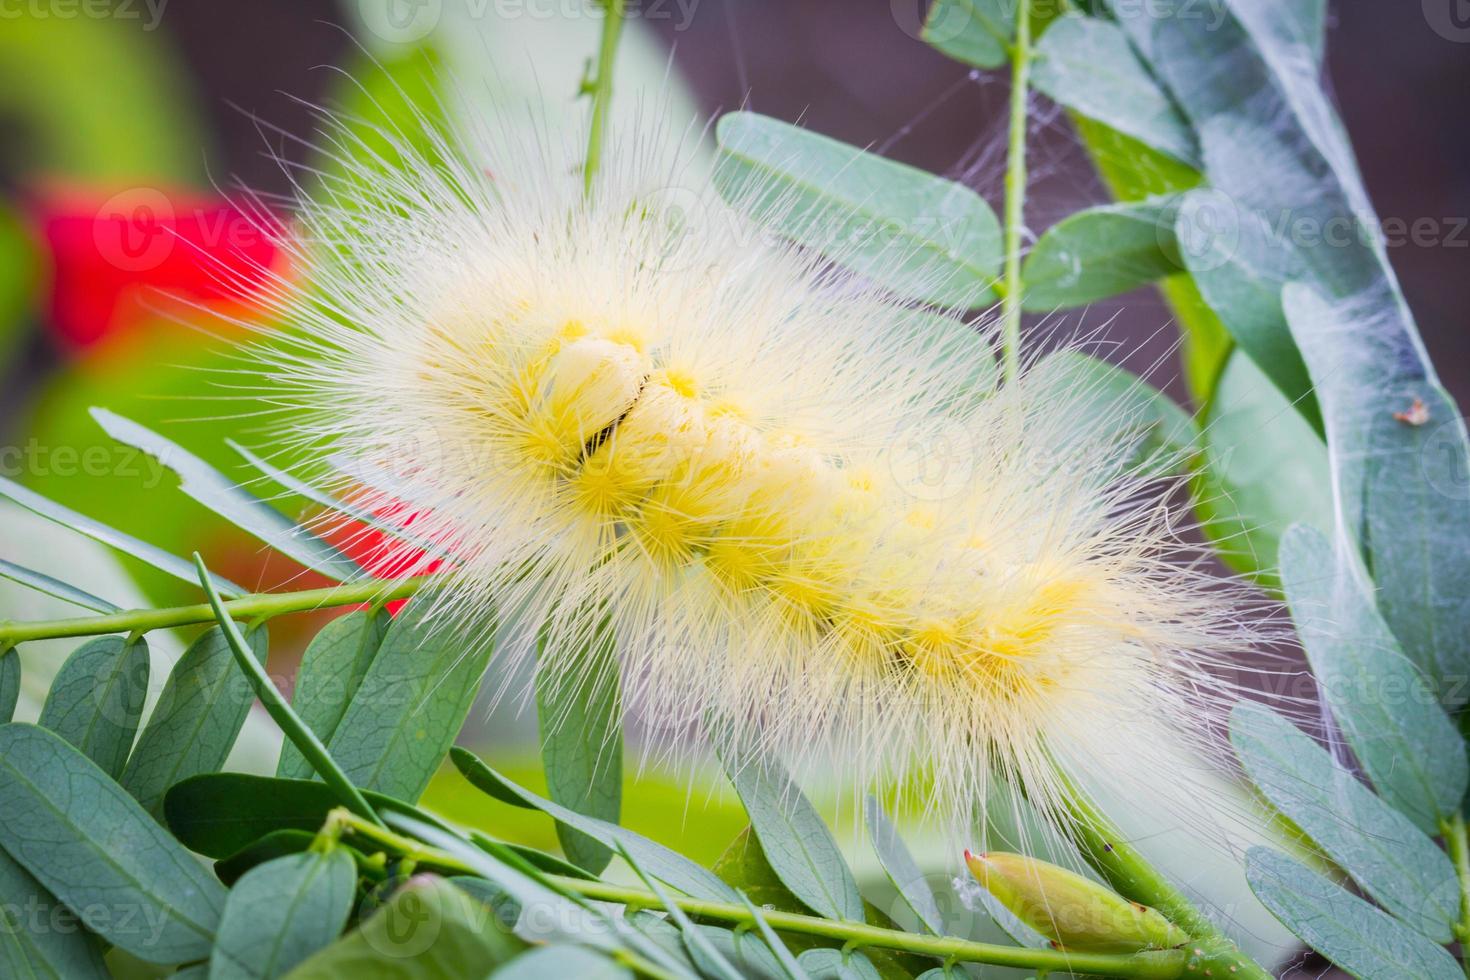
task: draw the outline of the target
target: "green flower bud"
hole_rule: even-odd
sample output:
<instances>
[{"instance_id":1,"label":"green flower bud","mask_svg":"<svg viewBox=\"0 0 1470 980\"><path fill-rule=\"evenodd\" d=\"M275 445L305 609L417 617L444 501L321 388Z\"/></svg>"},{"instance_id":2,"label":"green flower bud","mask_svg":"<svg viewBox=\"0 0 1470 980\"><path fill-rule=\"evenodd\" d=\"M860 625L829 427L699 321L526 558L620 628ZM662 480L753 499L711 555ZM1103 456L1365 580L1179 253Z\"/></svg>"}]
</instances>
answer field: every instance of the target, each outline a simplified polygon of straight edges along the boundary
<instances>
[{"instance_id":1,"label":"green flower bud","mask_svg":"<svg viewBox=\"0 0 1470 980\"><path fill-rule=\"evenodd\" d=\"M1021 855L995 852L976 854L965 851L965 860L974 877L1004 906L1030 927L1050 938L1058 948L1094 952L1129 952L1176 947L1188 942L1190 937L1153 908L1128 900L1105 887L1064 868Z\"/></svg>"}]
</instances>

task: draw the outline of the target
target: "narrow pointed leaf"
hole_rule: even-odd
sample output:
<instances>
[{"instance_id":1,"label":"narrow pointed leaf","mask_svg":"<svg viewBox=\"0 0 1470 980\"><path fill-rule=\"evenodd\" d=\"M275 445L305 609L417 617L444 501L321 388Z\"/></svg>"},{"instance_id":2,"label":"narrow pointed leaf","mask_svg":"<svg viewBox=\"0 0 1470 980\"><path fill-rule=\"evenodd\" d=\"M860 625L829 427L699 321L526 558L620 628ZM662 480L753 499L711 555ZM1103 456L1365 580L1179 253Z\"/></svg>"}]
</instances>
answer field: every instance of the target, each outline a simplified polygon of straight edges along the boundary
<instances>
[{"instance_id":1,"label":"narrow pointed leaf","mask_svg":"<svg viewBox=\"0 0 1470 980\"><path fill-rule=\"evenodd\" d=\"M179 476L181 491L205 507L305 566L339 581L348 581L364 576L362 570L349 558L241 487L199 457L143 426L106 410L93 408L93 417L112 438L148 453ZM190 574L191 581L197 581L197 574Z\"/></svg>"},{"instance_id":2,"label":"narrow pointed leaf","mask_svg":"<svg viewBox=\"0 0 1470 980\"><path fill-rule=\"evenodd\" d=\"M883 980L879 970L862 951L845 952L836 949L820 948L803 951L797 959L800 966L809 980Z\"/></svg>"},{"instance_id":3,"label":"narrow pointed leaf","mask_svg":"<svg viewBox=\"0 0 1470 980\"><path fill-rule=\"evenodd\" d=\"M1406 817L1385 803L1293 724L1262 704L1241 703L1231 712L1230 737L1248 776L1272 805L1299 828L1383 908L1437 943L1449 943L1459 911L1459 889L1454 869L1445 853Z\"/></svg>"},{"instance_id":4,"label":"narrow pointed leaf","mask_svg":"<svg viewBox=\"0 0 1470 980\"><path fill-rule=\"evenodd\" d=\"M69 656L55 676L39 716L39 724L65 738L115 780L123 772L140 720L147 693L150 670L149 648L144 640L107 635L86 642Z\"/></svg>"},{"instance_id":5,"label":"narrow pointed leaf","mask_svg":"<svg viewBox=\"0 0 1470 980\"><path fill-rule=\"evenodd\" d=\"M753 829L773 870L792 893L813 911L827 918L863 923L865 912L856 881L827 825L779 764L767 758L743 760L737 766L726 760L726 770L750 818Z\"/></svg>"},{"instance_id":6,"label":"narrow pointed leaf","mask_svg":"<svg viewBox=\"0 0 1470 980\"><path fill-rule=\"evenodd\" d=\"M908 298L962 309L992 303L1002 255L999 222L990 206L969 188L772 118L744 111L723 115L716 130L721 152L715 179L722 195L788 237L814 249Z\"/></svg>"},{"instance_id":7,"label":"narrow pointed leaf","mask_svg":"<svg viewBox=\"0 0 1470 980\"><path fill-rule=\"evenodd\" d=\"M291 968L336 939L346 923L355 899L356 866L348 851L338 848L323 853L313 852L277 858L253 869L240 878L229 893L218 928L216 944L210 956L210 980L267 980L284 976Z\"/></svg>"},{"instance_id":8,"label":"narrow pointed leaf","mask_svg":"<svg viewBox=\"0 0 1470 980\"><path fill-rule=\"evenodd\" d=\"M432 617L433 597L420 596L403 608L394 620L326 747L355 785L412 802L417 801L461 729L474 700L493 649L493 630L487 625L472 629L451 629Z\"/></svg>"},{"instance_id":9,"label":"narrow pointed leaf","mask_svg":"<svg viewBox=\"0 0 1470 980\"><path fill-rule=\"evenodd\" d=\"M248 681L236 667L227 639L218 627L211 628L192 643L172 669L152 713L119 780L147 810L161 817L164 794L171 786L193 775L217 771L225 762L247 718L254 694ZM252 631L248 638L258 661L266 663L268 640L264 625Z\"/></svg>"},{"instance_id":10,"label":"narrow pointed leaf","mask_svg":"<svg viewBox=\"0 0 1470 980\"><path fill-rule=\"evenodd\" d=\"M736 893L709 871L672 850L623 827L588 817L540 797L505 778L467 750L456 748L450 752L450 759L472 785L502 801L514 801L515 805L537 809L611 847L621 846L631 854L649 874L692 897L723 902L736 902Z\"/></svg>"},{"instance_id":11,"label":"narrow pointed leaf","mask_svg":"<svg viewBox=\"0 0 1470 980\"><path fill-rule=\"evenodd\" d=\"M583 623L582 628L542 630L536 688L541 750L550 798L562 806L616 825L621 813L623 740L619 669L611 618L598 612L594 615L573 614ZM557 832L563 851L572 862L596 875L605 869L613 854L606 846L566 824L558 823ZM547 643L564 645L570 649L552 652Z\"/></svg>"},{"instance_id":12,"label":"narrow pointed leaf","mask_svg":"<svg viewBox=\"0 0 1470 980\"><path fill-rule=\"evenodd\" d=\"M378 650L389 621L387 614L357 610L334 619L317 633L303 654L293 690L292 706L299 717L324 743L329 743ZM277 768L277 776L293 778L313 778L314 771L301 751L289 739L284 742Z\"/></svg>"},{"instance_id":13,"label":"narrow pointed leaf","mask_svg":"<svg viewBox=\"0 0 1470 980\"><path fill-rule=\"evenodd\" d=\"M0 559L0 576L61 600L91 611L104 614L118 611L120 607L48 575Z\"/></svg>"},{"instance_id":14,"label":"narrow pointed leaf","mask_svg":"<svg viewBox=\"0 0 1470 980\"><path fill-rule=\"evenodd\" d=\"M1263 847L1254 847L1247 853L1246 876L1256 897L1297 936L1339 967L1358 977L1403 980L1455 980L1464 976L1456 962L1444 948L1290 858Z\"/></svg>"},{"instance_id":15,"label":"narrow pointed leaf","mask_svg":"<svg viewBox=\"0 0 1470 980\"><path fill-rule=\"evenodd\" d=\"M195 585L198 580L193 566L190 562L55 502L6 477L0 476L0 495L40 516L141 561L156 569ZM250 591L217 575L212 578L223 595L234 597L246 594Z\"/></svg>"},{"instance_id":16,"label":"narrow pointed leaf","mask_svg":"<svg viewBox=\"0 0 1470 980\"><path fill-rule=\"evenodd\" d=\"M933 891L876 797L870 795L866 798L864 812L870 840L880 864L889 880L923 927L936 935L944 935L943 918Z\"/></svg>"},{"instance_id":17,"label":"narrow pointed leaf","mask_svg":"<svg viewBox=\"0 0 1470 980\"><path fill-rule=\"evenodd\" d=\"M117 910L116 916L99 916L88 924L107 941L150 963L176 963L208 956L225 897L223 887L116 783L77 750L50 731L29 725L13 724L0 727L0 845L55 896L73 909L99 908Z\"/></svg>"}]
</instances>

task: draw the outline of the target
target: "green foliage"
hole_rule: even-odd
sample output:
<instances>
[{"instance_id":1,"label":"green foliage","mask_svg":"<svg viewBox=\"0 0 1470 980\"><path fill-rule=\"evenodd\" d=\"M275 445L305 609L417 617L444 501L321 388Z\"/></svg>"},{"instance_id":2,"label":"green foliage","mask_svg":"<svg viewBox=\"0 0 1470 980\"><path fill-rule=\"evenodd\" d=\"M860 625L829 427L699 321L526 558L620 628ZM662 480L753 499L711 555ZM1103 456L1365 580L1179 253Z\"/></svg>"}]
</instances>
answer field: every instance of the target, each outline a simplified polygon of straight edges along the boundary
<instances>
[{"instance_id":1,"label":"green foliage","mask_svg":"<svg viewBox=\"0 0 1470 980\"><path fill-rule=\"evenodd\" d=\"M255 867L239 879L230 890L217 931L217 940L210 956L210 977L220 980L263 980L283 976L295 965L334 941L346 923L354 903L356 865L346 849L329 850L281 857Z\"/></svg>"},{"instance_id":2,"label":"green foliage","mask_svg":"<svg viewBox=\"0 0 1470 980\"><path fill-rule=\"evenodd\" d=\"M208 957L225 899L225 889L115 781L59 736L35 726L13 723L0 727L0 846L56 897L74 909L102 908L111 912L88 922L88 927L110 943L147 962L169 964Z\"/></svg>"},{"instance_id":3,"label":"green foliage","mask_svg":"<svg viewBox=\"0 0 1470 980\"><path fill-rule=\"evenodd\" d=\"M148 679L148 617L6 560L0 575L107 617L106 630L61 623L55 635L94 635L63 662L34 726L13 723L23 653L0 641L0 876L0 974L107 977L102 948L184 974L222 977L737 977L935 979L960 961L1118 976L1265 975L1102 819L1080 834L1083 854L1129 899L1156 904L1196 938L1187 948L1126 957L1052 950L1001 909L991 915L1016 945L985 945L946 935L942 901L876 799L866 801L868 839L911 932L872 906L831 830L781 766L743 754L727 771L751 822L712 870L622 825L623 705L611 616L587 610L582 649L543 651L536 692L547 799L512 782L469 751L453 747L493 651L494 622L446 624L443 597L426 591L390 618L382 582L337 604L368 603L328 623L305 649L290 705L265 673L266 619L333 601L319 592L245 598L246 589L205 572L207 606L174 610L170 623L212 624L175 664L135 745ZM1348 972L1371 979L1460 975L1446 943L1470 940L1462 894L1470 885L1462 807L1470 775L1463 738L1443 706L1463 705L1470 617L1470 454L1463 421L1434 374L1380 246L1361 235L1327 243L1300 233L1372 214L1344 137L1318 79L1325 4L1231 0L1215 24L1186 10L1078 9L1054 21L1037 10L1035 50L1019 52L1014 2L936 0L922 34L936 48L976 68L1034 61L1034 87L1067 109L1113 197L1044 230L1020 270L1021 305L1035 313L1078 306L1157 282L1177 312L1194 414L1128 372L1072 350L1035 365L1076 411L1076 436L1136 442L1130 473L1158 477L1189 466L1216 555L1281 591L1345 752L1330 753L1283 716L1251 704L1234 710L1230 737L1248 781L1327 874L1260 847L1247 857L1250 887L1286 927ZM935 344L975 367L973 398L992 395L1000 373L982 332L924 306L968 308L993 302L1006 239L992 207L967 187L769 118L741 111L719 121L719 190L762 223L908 299L942 331ZM194 550L199 528L241 530L304 567L345 583L366 578L355 562L227 473L239 461L307 504L412 541L411 533L335 499L232 442L187 449L112 411L94 412L106 433L173 469L190 504L161 507L158 487L109 483L109 492L58 490L89 516L6 479L0 495L196 588L200 571L171 552ZM443 127L441 38L376 54L332 100L347 110L337 138L398 167L392 135L430 152ZM163 333L95 376L64 381L37 422L50 443L97 445L79 408L99 400L154 421L141 396L192 393L200 359L178 376L157 367ZM482 794L551 819L564 857L454 826L417 804L445 757ZM159 172L179 165L169 141L134 145L154 125L87 111L75 134L43 124L33 151L78 173L117 173L157 154ZM77 100L71 70L105 28L82 24L73 47L41 45L48 28L24 18L0 48L55 81L58 105ZM222 772L255 697L288 737L273 778ZM31 306L30 245L1 212L0 334ZM125 92L147 93L164 74L129 41L99 55ZM38 928L36 917L124 906L141 917L87 916L73 930ZM331 196L335 180L364 179L324 159L310 193Z\"/></svg>"},{"instance_id":4,"label":"green foliage","mask_svg":"<svg viewBox=\"0 0 1470 980\"><path fill-rule=\"evenodd\" d=\"M722 153L715 178L722 195L787 236L825 254L903 295L946 306L965 308L984 305L994 299L991 288L999 276L1001 249L1000 227L993 211L983 199L963 186L768 117L745 112L723 115L716 129Z\"/></svg>"},{"instance_id":5,"label":"green foliage","mask_svg":"<svg viewBox=\"0 0 1470 980\"><path fill-rule=\"evenodd\" d=\"M551 798L562 806L616 825L621 812L623 739L619 670L611 619L599 610L571 612L581 620L585 638L573 653L557 657L555 672L546 665L546 631L539 636L542 667L537 673L536 688L541 750ZM603 871L611 860L613 851L595 839L561 822L556 829L563 850L575 864L595 874Z\"/></svg>"},{"instance_id":6,"label":"green foliage","mask_svg":"<svg viewBox=\"0 0 1470 980\"><path fill-rule=\"evenodd\" d=\"M1258 846L1247 854L1247 872L1253 891L1271 911L1328 959L1356 976L1370 978L1402 978L1406 980L1454 980L1464 975L1447 950L1290 858Z\"/></svg>"},{"instance_id":7,"label":"green foliage","mask_svg":"<svg viewBox=\"0 0 1470 980\"><path fill-rule=\"evenodd\" d=\"M149 811L161 817L164 795L168 788L191 775L216 771L223 765L245 721L252 700L248 682L236 669L229 645L221 629L211 628L191 644L170 672L157 702L120 777L120 782ZM256 659L264 664L268 645L266 629L261 626L249 635Z\"/></svg>"},{"instance_id":8,"label":"green foliage","mask_svg":"<svg viewBox=\"0 0 1470 980\"><path fill-rule=\"evenodd\" d=\"M336 618L319 631L306 648L296 677L292 702L297 714L324 743L329 742L376 655L389 624L387 613L357 610ZM305 757L289 739L283 746L277 769L277 776L308 779L315 773Z\"/></svg>"},{"instance_id":9,"label":"green foliage","mask_svg":"<svg viewBox=\"0 0 1470 980\"><path fill-rule=\"evenodd\" d=\"M114 779L120 777L131 750L144 705L150 671L148 645L141 639L106 636L85 643L68 658L53 680L39 717L39 724L67 740Z\"/></svg>"},{"instance_id":10,"label":"green foliage","mask_svg":"<svg viewBox=\"0 0 1470 980\"><path fill-rule=\"evenodd\" d=\"M493 648L493 623L482 623L465 633L445 630L434 616L434 597L426 595L409 604L395 618L326 746L355 785L411 801L417 800L442 761L469 712Z\"/></svg>"}]
</instances>

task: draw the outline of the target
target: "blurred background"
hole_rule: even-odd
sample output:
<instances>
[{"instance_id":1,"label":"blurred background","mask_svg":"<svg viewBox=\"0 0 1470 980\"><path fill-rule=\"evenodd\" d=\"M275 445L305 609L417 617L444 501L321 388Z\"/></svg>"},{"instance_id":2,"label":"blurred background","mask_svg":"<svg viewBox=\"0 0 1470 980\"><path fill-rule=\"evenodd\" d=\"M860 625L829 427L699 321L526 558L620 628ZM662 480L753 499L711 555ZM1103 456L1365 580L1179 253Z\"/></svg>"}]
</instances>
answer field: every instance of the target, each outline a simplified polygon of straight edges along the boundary
<instances>
[{"instance_id":1,"label":"blurred background","mask_svg":"<svg viewBox=\"0 0 1470 980\"><path fill-rule=\"evenodd\" d=\"M221 397L241 369L231 350L260 316L251 289L271 274L291 274L262 224L288 220L290 201L333 163L314 148L317 106L382 123L434 102L430 88L446 79L504 105L529 101L553 118L580 118L575 93L598 24L573 0L0 0L0 474L175 552L199 549L223 575L257 588L324 584L169 489L174 478L107 440L85 412L100 404L151 425L228 472L247 477L224 437L260 444L249 400ZM643 0L634 3L619 80L620 111L651 97L708 117L744 105L964 182L999 207L1007 88L1003 76L971 73L916 39L924 0ZM1463 97L1470 85L1470 36L1423 4L1332 3L1327 68L1405 290L1441 375L1461 405L1470 400L1470 216L1470 131L1463 123ZM189 587L85 545L7 505L0 512L0 555L86 586L122 605L189 599ZM1048 328L1103 331L1116 357L1183 400L1167 310L1150 289L1054 319ZM1034 128L1035 177L1027 220L1035 231L1104 195L1063 115L1041 102ZM741 826L740 814L717 802L677 829L660 824L660 837L710 861ZM321 621L300 617L273 632L272 667L287 683L300 646ZM627 808L656 815L688 798L678 783L647 775ZM524 745L525 724L477 713L470 739ZM0 591L0 618L38 615L39 599ZM525 829L542 844L553 841L548 825ZM460 799L445 788L438 802L451 813ZM27 660L28 687L45 683ZM294 516L303 502L281 498Z\"/></svg>"}]
</instances>

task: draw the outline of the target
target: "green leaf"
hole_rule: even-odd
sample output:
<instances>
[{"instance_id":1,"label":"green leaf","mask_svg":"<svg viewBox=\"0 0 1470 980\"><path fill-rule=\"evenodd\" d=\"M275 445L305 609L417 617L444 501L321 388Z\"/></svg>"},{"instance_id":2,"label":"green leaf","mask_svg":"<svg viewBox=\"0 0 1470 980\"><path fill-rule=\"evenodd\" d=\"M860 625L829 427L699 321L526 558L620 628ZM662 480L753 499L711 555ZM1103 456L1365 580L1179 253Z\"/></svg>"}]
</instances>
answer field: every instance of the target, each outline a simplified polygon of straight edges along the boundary
<instances>
[{"instance_id":1,"label":"green leaf","mask_svg":"<svg viewBox=\"0 0 1470 980\"><path fill-rule=\"evenodd\" d=\"M788 980L811 980L802 965L772 928L760 910L752 904L747 896L741 895L742 901L755 923L759 933L774 956ZM855 958L863 958L861 953L854 953Z\"/></svg>"},{"instance_id":2,"label":"green leaf","mask_svg":"<svg viewBox=\"0 0 1470 980\"><path fill-rule=\"evenodd\" d=\"M865 799L865 818L871 843L885 874L920 924L936 935L944 935L943 918L932 890L877 798L870 795Z\"/></svg>"},{"instance_id":3,"label":"green leaf","mask_svg":"<svg viewBox=\"0 0 1470 980\"><path fill-rule=\"evenodd\" d=\"M104 614L119 611L118 606L45 574L20 566L8 561L0 560L0 576L43 593L97 613Z\"/></svg>"},{"instance_id":4,"label":"green leaf","mask_svg":"<svg viewBox=\"0 0 1470 980\"><path fill-rule=\"evenodd\" d=\"M198 775L174 784L165 797L163 811L167 826L184 845L196 852L212 858L226 859L265 835L284 830L318 831L331 810L341 803L329 786L317 780L286 779L240 773L217 772ZM363 794L376 812L399 812L426 822L438 823L433 817L413 805L366 790Z\"/></svg>"},{"instance_id":5,"label":"green leaf","mask_svg":"<svg viewBox=\"0 0 1470 980\"><path fill-rule=\"evenodd\" d=\"M539 947L522 954L510 962L496 969L491 975L490 980L544 980L555 977L589 980L630 980L635 976L630 970L601 954L580 946L567 944Z\"/></svg>"},{"instance_id":6,"label":"green leaf","mask_svg":"<svg viewBox=\"0 0 1470 980\"><path fill-rule=\"evenodd\" d=\"M999 222L987 203L967 187L771 118L744 111L722 115L716 130L721 152L714 179L723 197L786 236L816 250L905 297L957 308L968 308L992 303L1002 252Z\"/></svg>"},{"instance_id":7,"label":"green leaf","mask_svg":"<svg viewBox=\"0 0 1470 980\"><path fill-rule=\"evenodd\" d=\"M191 563L53 501L5 477L0 476L0 495L36 514L137 559L159 570L197 586L197 574ZM212 578L223 595L242 596L250 591L218 576Z\"/></svg>"},{"instance_id":8,"label":"green leaf","mask_svg":"<svg viewBox=\"0 0 1470 980\"><path fill-rule=\"evenodd\" d=\"M1306 357L1326 421L1332 472L1342 506L1341 523L1364 553L1377 593L1378 608L1404 653L1438 684L1442 698L1457 705L1470 699L1470 467L1470 449L1463 417L1422 359L1417 361L1407 347L1418 342L1399 333L1399 324L1356 302L1330 303L1310 287L1290 285L1282 298L1291 330Z\"/></svg>"},{"instance_id":9,"label":"green leaf","mask_svg":"<svg viewBox=\"0 0 1470 980\"><path fill-rule=\"evenodd\" d=\"M111 778L117 779L123 771L138 727L147 694L150 665L148 647L144 639L107 636L88 641L71 654L55 676L39 716L39 724L64 738L96 763Z\"/></svg>"},{"instance_id":10,"label":"green leaf","mask_svg":"<svg viewBox=\"0 0 1470 980\"><path fill-rule=\"evenodd\" d=\"M527 946L504 927L494 913L445 880L426 876L413 878L394 894L392 899L341 940L317 952L286 975L292 980L335 980L351 976L372 977L376 980L447 980L464 977L483 977L521 953Z\"/></svg>"},{"instance_id":11,"label":"green leaf","mask_svg":"<svg viewBox=\"0 0 1470 980\"><path fill-rule=\"evenodd\" d=\"M89 918L89 927L111 943L150 963L174 963L207 957L224 901L224 888L129 796L92 762L56 735L33 725L11 724L0 727L0 845L60 900L75 909L103 908L116 914Z\"/></svg>"},{"instance_id":12,"label":"green leaf","mask_svg":"<svg viewBox=\"0 0 1470 980\"><path fill-rule=\"evenodd\" d=\"M106 968L96 938L84 929L73 911L57 902L34 877L0 848L0 976L41 980L106 980L110 975Z\"/></svg>"},{"instance_id":13,"label":"green leaf","mask_svg":"<svg viewBox=\"0 0 1470 980\"><path fill-rule=\"evenodd\" d=\"M450 751L451 761L472 785L499 800L511 802L515 805L537 809L610 847L620 846L629 852L649 874L692 897L721 902L737 901L735 892L709 871L670 849L623 827L583 815L531 793L493 770L472 753L457 747Z\"/></svg>"},{"instance_id":14,"label":"green leaf","mask_svg":"<svg viewBox=\"0 0 1470 980\"><path fill-rule=\"evenodd\" d=\"M619 847L617 852L634 871L643 885L656 895L664 907L668 916L677 926L691 958L698 961L702 972L724 980L741 980L740 975L723 955L695 928L691 919L672 899L656 879L649 876L625 848Z\"/></svg>"},{"instance_id":15,"label":"green leaf","mask_svg":"<svg viewBox=\"0 0 1470 980\"><path fill-rule=\"evenodd\" d=\"M725 768L751 820L752 828L772 869L789 890L811 910L826 918L856 922L864 922L863 903L854 878L824 821L781 766L772 759L743 759L737 764L725 759Z\"/></svg>"},{"instance_id":16,"label":"green leaf","mask_svg":"<svg viewBox=\"0 0 1470 980\"><path fill-rule=\"evenodd\" d=\"M845 953L841 950L818 948L803 951L798 958L798 962L810 980L882 980L878 970L862 952Z\"/></svg>"},{"instance_id":17,"label":"green leaf","mask_svg":"<svg viewBox=\"0 0 1470 980\"><path fill-rule=\"evenodd\" d=\"M1174 244L1173 215L1178 201L1173 198L1158 198L1141 201L1092 207L1072 214L1044 232L1026 259L1022 277L1026 290L1023 308L1037 312L1079 306L1136 289L1180 270Z\"/></svg>"},{"instance_id":18,"label":"green leaf","mask_svg":"<svg viewBox=\"0 0 1470 980\"><path fill-rule=\"evenodd\" d=\"M1288 530L1281 543L1281 575L1291 614L1316 679L1357 759L1381 796L1428 834L1438 833L1439 819L1457 811L1470 781L1464 743L1419 670L1403 656L1373 604L1364 573L1352 550L1343 542L1337 549L1317 530L1299 523Z\"/></svg>"},{"instance_id":19,"label":"green leaf","mask_svg":"<svg viewBox=\"0 0 1470 980\"><path fill-rule=\"evenodd\" d=\"M356 865L348 852L339 848L320 853L314 852L277 858L248 871L230 890L218 928L216 943L210 957L210 980L267 980L285 975L291 968L336 939L346 923L353 906L356 881Z\"/></svg>"},{"instance_id":20,"label":"green leaf","mask_svg":"<svg viewBox=\"0 0 1470 980\"><path fill-rule=\"evenodd\" d=\"M1039 39L1032 84L1057 103L1104 124L1186 164L1197 167L1200 155L1195 135L1184 116L1136 52L1122 29L1108 20L1070 13L1054 22Z\"/></svg>"},{"instance_id":21,"label":"green leaf","mask_svg":"<svg viewBox=\"0 0 1470 980\"><path fill-rule=\"evenodd\" d=\"M1386 910L1437 943L1449 943L1459 911L1459 891L1455 871L1447 856L1405 816L1385 803L1295 725L1263 705L1242 701L1233 709L1230 720L1230 739L1247 774L1271 804L1299 828Z\"/></svg>"},{"instance_id":22,"label":"green leaf","mask_svg":"<svg viewBox=\"0 0 1470 980\"><path fill-rule=\"evenodd\" d=\"M21 668L18 652L13 649L0 651L0 722L9 722L12 718L18 701L21 679Z\"/></svg>"},{"instance_id":23,"label":"green leaf","mask_svg":"<svg viewBox=\"0 0 1470 980\"><path fill-rule=\"evenodd\" d=\"M327 745L330 752L355 785L412 802L419 798L460 730L476 696L493 648L493 629L489 623L466 629L450 629L443 620L433 618L434 597L421 595L399 611Z\"/></svg>"},{"instance_id":24,"label":"green leaf","mask_svg":"<svg viewBox=\"0 0 1470 980\"><path fill-rule=\"evenodd\" d=\"M611 617L596 608L589 613L580 610L572 613L573 626L546 624L540 634L536 691L542 758L551 800L569 809L616 825L621 811L623 737L619 669ZM613 854L607 846L567 825L559 822L556 829L563 851L573 863L595 874L603 872ZM549 642L560 649L548 649Z\"/></svg>"},{"instance_id":25,"label":"green leaf","mask_svg":"<svg viewBox=\"0 0 1470 980\"><path fill-rule=\"evenodd\" d=\"M206 631L188 647L171 671L151 715L119 780L151 813L161 816L164 793L173 785L193 775L216 771L224 764L247 717L254 695L246 678L237 670L227 640L216 626ZM265 664L268 644L266 627L260 626L248 636L258 661Z\"/></svg>"},{"instance_id":26,"label":"green leaf","mask_svg":"<svg viewBox=\"0 0 1470 980\"><path fill-rule=\"evenodd\" d=\"M180 479L179 490L218 515L304 566L338 581L350 581L366 574L349 558L250 493L197 456L140 424L101 408L94 408L91 414L107 434L118 441L143 451L177 474Z\"/></svg>"},{"instance_id":27,"label":"green leaf","mask_svg":"<svg viewBox=\"0 0 1470 980\"><path fill-rule=\"evenodd\" d=\"M1292 523L1305 522L1329 526L1333 506L1326 446L1318 435L1247 355L1237 350L1230 353L1210 401L1201 430L1203 447L1196 506L1219 556L1237 570L1246 572L1268 587L1279 588L1278 553L1280 538Z\"/></svg>"},{"instance_id":28,"label":"green leaf","mask_svg":"<svg viewBox=\"0 0 1470 980\"><path fill-rule=\"evenodd\" d=\"M1358 977L1403 980L1453 980L1464 977L1454 959L1442 947L1288 857L1262 847L1254 847L1247 853L1246 874L1255 896L1298 937L1341 968Z\"/></svg>"},{"instance_id":29,"label":"green leaf","mask_svg":"<svg viewBox=\"0 0 1470 980\"><path fill-rule=\"evenodd\" d=\"M303 830L280 830L269 833L247 845L229 856L214 863L214 871L219 880L228 887L232 887L245 874L254 868L276 859L309 851L318 838L315 832ZM378 879L386 875L379 874Z\"/></svg>"},{"instance_id":30,"label":"green leaf","mask_svg":"<svg viewBox=\"0 0 1470 980\"><path fill-rule=\"evenodd\" d=\"M500 840L475 829L471 828L466 832L472 843L489 853L498 853L498 848L513 852L537 870L550 874L596 881L597 876L576 865L571 864L562 857L524 845Z\"/></svg>"},{"instance_id":31,"label":"green leaf","mask_svg":"<svg viewBox=\"0 0 1470 980\"><path fill-rule=\"evenodd\" d=\"M316 634L303 654L293 690L292 705L299 717L325 743L329 743L378 650L390 620L386 612L373 613L359 609L332 620ZM284 741L276 775L291 778L313 778L314 771L301 751L289 740Z\"/></svg>"},{"instance_id":32,"label":"green leaf","mask_svg":"<svg viewBox=\"0 0 1470 980\"><path fill-rule=\"evenodd\" d=\"M1015 4L1006 0L933 0L923 26L922 39L952 59L977 67L991 69L1005 65L1009 60L1009 49L1014 37Z\"/></svg>"},{"instance_id":33,"label":"green leaf","mask_svg":"<svg viewBox=\"0 0 1470 980\"><path fill-rule=\"evenodd\" d=\"M1239 204L1213 189L1198 189L1185 193L1178 207L1174 231L1182 264L1188 269L1205 300L1220 317L1241 349L1245 351L1314 428L1320 428L1321 418L1306 366L1290 335L1280 301L1281 282L1301 269L1296 258L1282 243L1262 216L1243 210Z\"/></svg>"}]
</instances>

